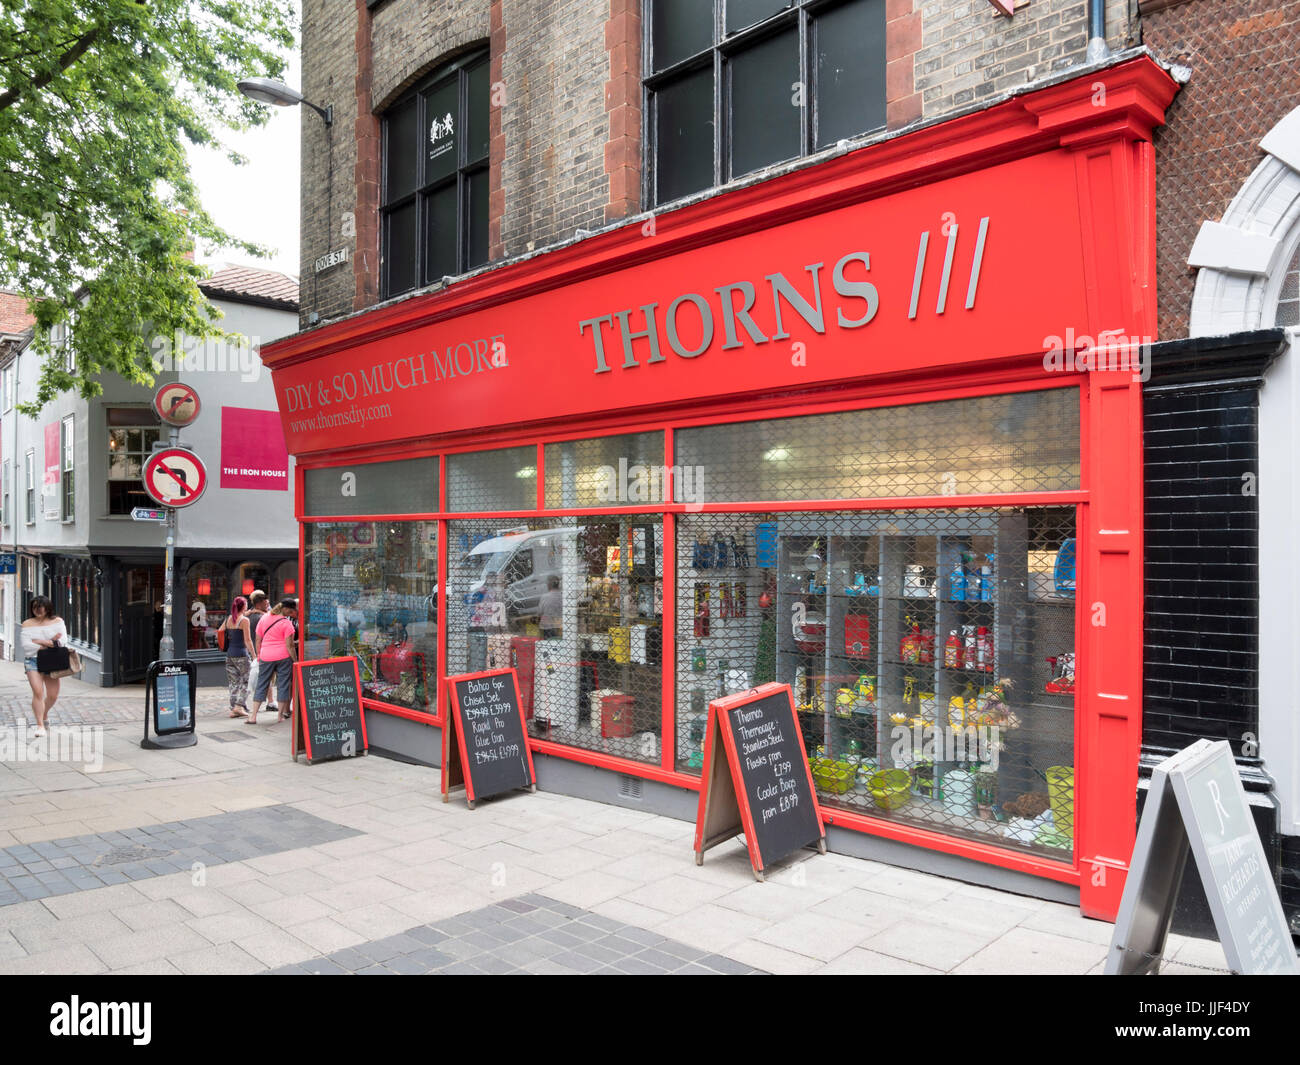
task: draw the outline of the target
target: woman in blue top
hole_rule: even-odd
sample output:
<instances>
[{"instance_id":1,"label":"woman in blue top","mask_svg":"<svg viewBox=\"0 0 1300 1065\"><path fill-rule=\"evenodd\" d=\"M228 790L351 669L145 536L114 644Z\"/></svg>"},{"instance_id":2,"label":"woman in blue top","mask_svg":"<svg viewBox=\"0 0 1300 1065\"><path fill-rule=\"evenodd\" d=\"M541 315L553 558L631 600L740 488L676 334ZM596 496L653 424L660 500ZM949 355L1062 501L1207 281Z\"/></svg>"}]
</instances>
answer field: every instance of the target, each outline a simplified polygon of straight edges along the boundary
<instances>
[{"instance_id":1,"label":"woman in blue top","mask_svg":"<svg viewBox=\"0 0 1300 1065\"><path fill-rule=\"evenodd\" d=\"M226 632L226 671L230 700L230 718L245 718L248 712L246 704L250 670L249 648L253 641L247 614L248 600L242 596L237 596L233 601L229 615L224 619L220 628Z\"/></svg>"}]
</instances>

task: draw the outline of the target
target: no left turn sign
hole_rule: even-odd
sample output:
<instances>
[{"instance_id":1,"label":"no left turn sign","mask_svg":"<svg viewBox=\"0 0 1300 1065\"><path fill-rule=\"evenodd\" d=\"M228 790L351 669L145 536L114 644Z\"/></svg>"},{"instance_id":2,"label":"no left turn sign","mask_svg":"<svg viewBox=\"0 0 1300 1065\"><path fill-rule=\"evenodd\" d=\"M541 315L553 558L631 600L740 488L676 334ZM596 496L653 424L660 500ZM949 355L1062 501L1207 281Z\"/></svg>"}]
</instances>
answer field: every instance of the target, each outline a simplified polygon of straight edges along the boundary
<instances>
[{"instance_id":1,"label":"no left turn sign","mask_svg":"<svg viewBox=\"0 0 1300 1065\"><path fill-rule=\"evenodd\" d=\"M145 464L143 474L143 485L148 494L160 505L177 508L187 506L197 501L206 488L207 476L203 463L196 454L181 448L166 448L151 454Z\"/></svg>"}]
</instances>

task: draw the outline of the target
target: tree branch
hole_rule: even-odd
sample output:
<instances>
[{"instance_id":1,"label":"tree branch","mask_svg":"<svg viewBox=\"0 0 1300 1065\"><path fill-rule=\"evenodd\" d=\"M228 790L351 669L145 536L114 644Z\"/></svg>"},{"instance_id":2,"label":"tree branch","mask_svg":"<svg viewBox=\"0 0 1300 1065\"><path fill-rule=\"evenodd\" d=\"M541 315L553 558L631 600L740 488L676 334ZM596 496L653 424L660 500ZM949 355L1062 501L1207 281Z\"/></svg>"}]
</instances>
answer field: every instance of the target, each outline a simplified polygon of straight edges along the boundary
<instances>
[{"instance_id":1,"label":"tree branch","mask_svg":"<svg viewBox=\"0 0 1300 1065\"><path fill-rule=\"evenodd\" d=\"M30 80L27 86L15 86L0 95L0 111L5 110L16 102L24 92L39 90L47 85L59 74L71 67L89 48L102 32L103 26L94 25L79 37L76 41L59 59L56 67Z\"/></svg>"}]
</instances>

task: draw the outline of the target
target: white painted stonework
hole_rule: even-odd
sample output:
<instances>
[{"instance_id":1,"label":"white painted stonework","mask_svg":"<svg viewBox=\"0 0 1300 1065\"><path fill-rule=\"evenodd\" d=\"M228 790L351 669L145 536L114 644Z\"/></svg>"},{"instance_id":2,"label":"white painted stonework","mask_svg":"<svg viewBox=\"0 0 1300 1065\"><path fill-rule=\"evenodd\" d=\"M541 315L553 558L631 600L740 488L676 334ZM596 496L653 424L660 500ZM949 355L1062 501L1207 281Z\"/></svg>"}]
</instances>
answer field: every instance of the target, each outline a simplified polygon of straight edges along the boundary
<instances>
[{"instance_id":1,"label":"white painted stonework","mask_svg":"<svg viewBox=\"0 0 1300 1065\"><path fill-rule=\"evenodd\" d=\"M1295 363L1300 354L1300 332L1292 330L1290 350L1267 371L1259 406L1260 622L1259 640L1260 756L1277 783L1281 830L1290 835L1300 835L1300 534L1300 469L1300 376ZM1284 276L1300 242L1300 111L1297 107L1260 141L1265 155L1219 222L1205 221L1189 257L1189 265L1199 267L1189 326L1191 336L1212 336L1273 327Z\"/></svg>"}]
</instances>

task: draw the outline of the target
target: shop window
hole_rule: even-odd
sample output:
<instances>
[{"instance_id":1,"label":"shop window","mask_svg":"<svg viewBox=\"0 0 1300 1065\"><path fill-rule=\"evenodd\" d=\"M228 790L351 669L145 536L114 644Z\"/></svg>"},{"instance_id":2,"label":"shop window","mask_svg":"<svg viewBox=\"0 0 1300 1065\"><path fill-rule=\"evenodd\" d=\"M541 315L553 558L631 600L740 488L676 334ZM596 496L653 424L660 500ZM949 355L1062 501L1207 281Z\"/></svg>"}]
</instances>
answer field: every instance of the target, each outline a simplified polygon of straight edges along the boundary
<instances>
[{"instance_id":1,"label":"shop window","mask_svg":"<svg viewBox=\"0 0 1300 1065\"><path fill-rule=\"evenodd\" d=\"M35 454L33 449L28 449L25 454L24 467L25 522L29 525L34 524L36 517L36 477Z\"/></svg>"},{"instance_id":2,"label":"shop window","mask_svg":"<svg viewBox=\"0 0 1300 1065\"><path fill-rule=\"evenodd\" d=\"M384 292L389 296L434 283L488 262L489 88L488 52L484 49L440 69L390 109L384 118L384 173L382 213Z\"/></svg>"},{"instance_id":3,"label":"shop window","mask_svg":"<svg viewBox=\"0 0 1300 1065\"><path fill-rule=\"evenodd\" d=\"M664 503L669 499L664 468L664 438L662 432L648 432L546 444L545 452L545 504L548 509L587 509Z\"/></svg>"},{"instance_id":4,"label":"shop window","mask_svg":"<svg viewBox=\"0 0 1300 1065\"><path fill-rule=\"evenodd\" d=\"M515 448L450 455L446 457L447 479L447 510L459 512L536 510L537 506L537 447L529 446Z\"/></svg>"},{"instance_id":5,"label":"shop window","mask_svg":"<svg viewBox=\"0 0 1300 1065\"><path fill-rule=\"evenodd\" d=\"M885 125L885 0L850 0L830 4L805 0L651 0L647 78L652 202L664 203L785 160L796 158Z\"/></svg>"},{"instance_id":6,"label":"shop window","mask_svg":"<svg viewBox=\"0 0 1300 1065\"><path fill-rule=\"evenodd\" d=\"M294 559L282 563L276 568L275 577L275 590L274 594L277 600L289 597L299 597L298 578L298 561Z\"/></svg>"},{"instance_id":7,"label":"shop window","mask_svg":"<svg viewBox=\"0 0 1300 1065\"><path fill-rule=\"evenodd\" d=\"M190 566L186 580L187 638L186 647L191 650L216 649L216 633L229 609L234 595L230 586L230 570L224 563L200 562Z\"/></svg>"},{"instance_id":8,"label":"shop window","mask_svg":"<svg viewBox=\"0 0 1300 1065\"><path fill-rule=\"evenodd\" d=\"M318 522L305 525L305 602L299 616L305 619L306 658L356 656L365 698L430 713L435 711L438 653L436 593L438 565L437 523L432 521L363 521L359 522Z\"/></svg>"},{"instance_id":9,"label":"shop window","mask_svg":"<svg viewBox=\"0 0 1300 1065\"><path fill-rule=\"evenodd\" d=\"M61 521L69 524L75 520L75 493L74 474L75 452L75 425L74 416L70 415L62 419L60 426L62 480L61 481Z\"/></svg>"},{"instance_id":10,"label":"shop window","mask_svg":"<svg viewBox=\"0 0 1300 1065\"><path fill-rule=\"evenodd\" d=\"M772 681L791 684L821 803L1060 860L1073 851L1075 516L1072 508L683 515L677 531L677 767L699 773L708 701Z\"/></svg>"},{"instance_id":11,"label":"shop window","mask_svg":"<svg viewBox=\"0 0 1300 1065\"><path fill-rule=\"evenodd\" d=\"M662 729L663 525L658 515L536 519L507 526L481 519L448 523L447 673L515 668L529 730L534 737L658 766Z\"/></svg>"},{"instance_id":12,"label":"shop window","mask_svg":"<svg viewBox=\"0 0 1300 1065\"><path fill-rule=\"evenodd\" d=\"M268 568L260 562L246 562L236 566L235 583L231 591L232 596L241 595L247 598L255 591L263 591L274 605L282 596L277 596L277 589L272 585Z\"/></svg>"},{"instance_id":13,"label":"shop window","mask_svg":"<svg viewBox=\"0 0 1300 1065\"><path fill-rule=\"evenodd\" d=\"M439 510L439 462L435 456L396 461L353 464L304 470L304 512L307 516L386 515L430 514Z\"/></svg>"},{"instance_id":14,"label":"shop window","mask_svg":"<svg viewBox=\"0 0 1300 1065\"><path fill-rule=\"evenodd\" d=\"M148 408L108 408L105 413L108 431L108 465L107 502L109 515L129 515L135 507L151 507L156 505L144 490L142 479L143 465L161 436L161 428L154 412Z\"/></svg>"},{"instance_id":15,"label":"shop window","mask_svg":"<svg viewBox=\"0 0 1300 1065\"><path fill-rule=\"evenodd\" d=\"M99 590L97 582L98 572L92 562L86 559L59 557L53 563L53 573L49 590L57 612L64 620L70 639L91 647L99 647Z\"/></svg>"},{"instance_id":16,"label":"shop window","mask_svg":"<svg viewBox=\"0 0 1300 1065\"><path fill-rule=\"evenodd\" d=\"M674 437L675 457L681 470L675 498L681 502L796 501L802 499L854 499L1064 490L1077 488L1080 482L1078 392L1073 389L1059 389L679 430Z\"/></svg>"}]
</instances>

